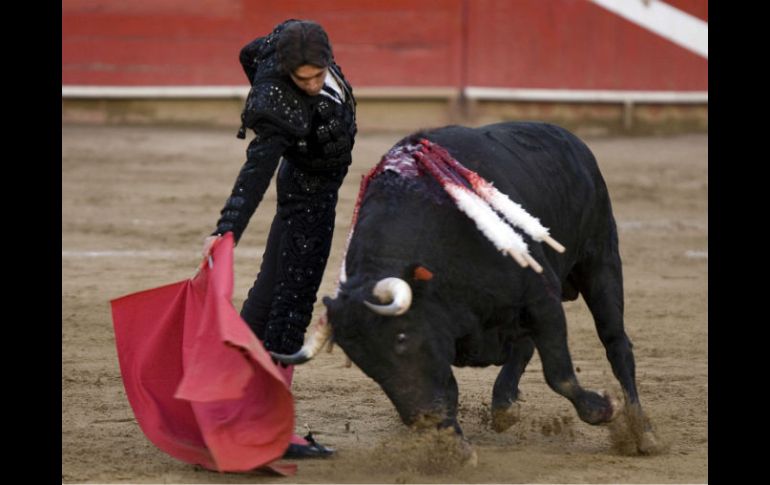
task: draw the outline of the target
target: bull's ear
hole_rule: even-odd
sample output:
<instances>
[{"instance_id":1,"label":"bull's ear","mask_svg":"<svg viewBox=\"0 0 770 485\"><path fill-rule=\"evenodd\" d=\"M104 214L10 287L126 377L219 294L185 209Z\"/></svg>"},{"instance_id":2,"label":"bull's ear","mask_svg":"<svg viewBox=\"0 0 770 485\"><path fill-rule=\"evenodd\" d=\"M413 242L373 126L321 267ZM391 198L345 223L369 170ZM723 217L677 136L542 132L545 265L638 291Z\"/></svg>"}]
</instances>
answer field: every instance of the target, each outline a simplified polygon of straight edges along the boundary
<instances>
[{"instance_id":1,"label":"bull's ear","mask_svg":"<svg viewBox=\"0 0 770 485\"><path fill-rule=\"evenodd\" d=\"M407 267L406 274L404 279L409 282L422 281L429 281L434 277L434 273L426 266L422 264L418 263L413 263Z\"/></svg>"},{"instance_id":2,"label":"bull's ear","mask_svg":"<svg viewBox=\"0 0 770 485\"><path fill-rule=\"evenodd\" d=\"M332 298L328 296L323 296L322 301L326 309L327 315L332 316L330 315L335 315L341 306L341 302L339 298Z\"/></svg>"},{"instance_id":3,"label":"bull's ear","mask_svg":"<svg viewBox=\"0 0 770 485\"><path fill-rule=\"evenodd\" d=\"M342 323L342 319L340 317L340 312L343 306L340 298L332 298L328 296L324 296L322 299L322 302L326 308L326 315L330 322L333 322L333 324L338 325Z\"/></svg>"},{"instance_id":4,"label":"bull's ear","mask_svg":"<svg viewBox=\"0 0 770 485\"><path fill-rule=\"evenodd\" d=\"M326 315L334 315L344 308L346 303L348 299L343 297L337 296L337 298L333 298L329 296L324 296L321 300L326 308Z\"/></svg>"},{"instance_id":5,"label":"bull's ear","mask_svg":"<svg viewBox=\"0 0 770 485\"><path fill-rule=\"evenodd\" d=\"M414 269L413 276L414 279L420 281L430 281L433 277L433 273L424 266L418 266Z\"/></svg>"}]
</instances>

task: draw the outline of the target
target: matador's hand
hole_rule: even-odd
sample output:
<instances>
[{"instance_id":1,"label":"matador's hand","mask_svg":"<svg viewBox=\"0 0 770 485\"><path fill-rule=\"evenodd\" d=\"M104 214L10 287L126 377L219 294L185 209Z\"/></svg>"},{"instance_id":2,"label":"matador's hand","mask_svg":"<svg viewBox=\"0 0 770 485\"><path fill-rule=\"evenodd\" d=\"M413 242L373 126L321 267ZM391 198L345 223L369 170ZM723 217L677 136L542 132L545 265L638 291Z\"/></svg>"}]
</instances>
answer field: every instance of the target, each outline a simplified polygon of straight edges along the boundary
<instances>
[{"instance_id":1,"label":"matador's hand","mask_svg":"<svg viewBox=\"0 0 770 485\"><path fill-rule=\"evenodd\" d=\"M202 255L205 258L209 256L214 243L217 239L223 237L220 235L212 235L205 238L203 246Z\"/></svg>"}]
</instances>

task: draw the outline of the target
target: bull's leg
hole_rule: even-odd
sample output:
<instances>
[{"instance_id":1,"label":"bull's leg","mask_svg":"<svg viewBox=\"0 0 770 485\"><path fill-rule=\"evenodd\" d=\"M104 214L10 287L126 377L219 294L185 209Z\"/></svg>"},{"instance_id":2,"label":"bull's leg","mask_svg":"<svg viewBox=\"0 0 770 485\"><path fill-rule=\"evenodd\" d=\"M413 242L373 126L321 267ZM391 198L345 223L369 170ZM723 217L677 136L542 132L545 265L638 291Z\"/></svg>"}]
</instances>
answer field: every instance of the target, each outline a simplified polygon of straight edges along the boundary
<instances>
[{"instance_id":1,"label":"bull's leg","mask_svg":"<svg viewBox=\"0 0 770 485\"><path fill-rule=\"evenodd\" d=\"M622 268L616 244L612 250L597 252L602 255L592 260L583 261L573 269L575 284L585 300L594 319L598 335L605 349L614 374L620 383L624 393L628 418L635 423L633 431L636 435L637 447L641 453L654 452L658 445L650 423L642 411L635 379L635 361L632 349L633 346L625 331L623 314L624 306Z\"/></svg>"},{"instance_id":2,"label":"bull's leg","mask_svg":"<svg viewBox=\"0 0 770 485\"><path fill-rule=\"evenodd\" d=\"M625 331L623 316L624 306L622 273L619 256L615 254L605 255L603 260L582 262L574 270L575 275L574 282L583 296L594 319L598 335L605 349L614 374L620 383L630 404L639 404L639 398L635 380L635 361L632 350L632 344Z\"/></svg>"},{"instance_id":3,"label":"bull's leg","mask_svg":"<svg viewBox=\"0 0 770 485\"><path fill-rule=\"evenodd\" d=\"M535 345L532 339L528 337L523 337L514 341L508 361L502 367L493 387L491 412L493 429L498 432L505 431L519 420L519 393L518 384L523 373L534 352Z\"/></svg>"},{"instance_id":4,"label":"bull's leg","mask_svg":"<svg viewBox=\"0 0 770 485\"><path fill-rule=\"evenodd\" d=\"M590 424L600 424L608 422L615 418L618 408L608 396L584 389L580 385L574 372L567 344L566 320L561 302L557 299L550 297L544 297L537 302L529 305L526 314L526 324L531 328L534 341L542 362L544 374L548 385L556 392L570 400L575 408L580 419Z\"/></svg>"}]
</instances>

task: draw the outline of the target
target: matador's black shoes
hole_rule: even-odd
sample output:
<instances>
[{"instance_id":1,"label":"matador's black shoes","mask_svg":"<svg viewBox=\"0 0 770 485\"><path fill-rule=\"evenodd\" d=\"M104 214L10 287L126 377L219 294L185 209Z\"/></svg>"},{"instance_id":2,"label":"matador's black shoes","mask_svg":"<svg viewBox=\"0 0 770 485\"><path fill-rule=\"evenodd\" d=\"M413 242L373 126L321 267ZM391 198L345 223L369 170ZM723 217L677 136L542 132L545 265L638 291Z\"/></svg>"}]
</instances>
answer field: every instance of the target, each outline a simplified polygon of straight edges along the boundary
<instances>
[{"instance_id":1,"label":"matador's black shoes","mask_svg":"<svg viewBox=\"0 0 770 485\"><path fill-rule=\"evenodd\" d=\"M308 443L307 445L303 445L291 443L284 454L283 458L292 459L317 458L325 458L331 456L335 451L334 449L321 445L314 440L312 433L308 433L304 438Z\"/></svg>"}]
</instances>

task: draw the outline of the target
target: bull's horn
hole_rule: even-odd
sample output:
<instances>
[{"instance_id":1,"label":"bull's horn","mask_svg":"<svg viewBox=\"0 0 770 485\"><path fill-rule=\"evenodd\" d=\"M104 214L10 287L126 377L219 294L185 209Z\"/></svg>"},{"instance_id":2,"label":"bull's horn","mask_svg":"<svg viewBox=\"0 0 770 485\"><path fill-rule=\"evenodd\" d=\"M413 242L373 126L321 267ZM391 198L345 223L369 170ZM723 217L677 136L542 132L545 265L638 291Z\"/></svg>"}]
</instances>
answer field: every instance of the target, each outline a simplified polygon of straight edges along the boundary
<instances>
[{"instance_id":1,"label":"bull's horn","mask_svg":"<svg viewBox=\"0 0 770 485\"><path fill-rule=\"evenodd\" d=\"M324 313L317 323L301 349L295 353L290 355L286 354L279 354L271 351L270 354L273 358L282 363L288 365L296 365L303 364L314 358L330 337L332 332L331 326L328 322L326 313Z\"/></svg>"},{"instance_id":2,"label":"bull's horn","mask_svg":"<svg viewBox=\"0 0 770 485\"><path fill-rule=\"evenodd\" d=\"M381 303L388 303L384 305L376 305L364 300L364 304L373 311L378 314L386 316L395 316L404 314L410 307L412 300L412 292L408 283L402 279L391 277L380 280L375 286L373 290L373 295L376 296Z\"/></svg>"},{"instance_id":3,"label":"bull's horn","mask_svg":"<svg viewBox=\"0 0 770 485\"><path fill-rule=\"evenodd\" d=\"M346 283L347 281L347 276L345 263L345 259L343 258L340 271L339 280L340 283Z\"/></svg>"}]
</instances>

